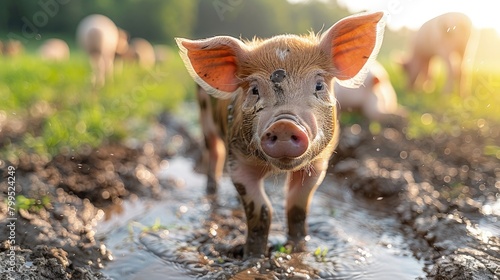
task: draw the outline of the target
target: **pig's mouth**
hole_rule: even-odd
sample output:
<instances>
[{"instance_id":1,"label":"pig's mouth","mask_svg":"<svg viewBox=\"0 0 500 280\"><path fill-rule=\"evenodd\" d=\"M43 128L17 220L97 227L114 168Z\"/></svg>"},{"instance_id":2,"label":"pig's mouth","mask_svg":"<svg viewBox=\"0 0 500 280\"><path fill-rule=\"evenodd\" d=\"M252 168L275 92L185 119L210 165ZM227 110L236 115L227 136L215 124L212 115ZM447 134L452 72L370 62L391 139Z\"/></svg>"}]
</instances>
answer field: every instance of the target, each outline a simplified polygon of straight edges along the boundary
<instances>
[{"instance_id":1,"label":"pig's mouth","mask_svg":"<svg viewBox=\"0 0 500 280\"><path fill-rule=\"evenodd\" d=\"M309 142L310 142L307 130L293 115L284 114L279 116L269 124L260 137L260 144L262 151L270 162L272 164L280 169L289 170L297 168L303 161L304 156L309 149Z\"/></svg>"}]
</instances>

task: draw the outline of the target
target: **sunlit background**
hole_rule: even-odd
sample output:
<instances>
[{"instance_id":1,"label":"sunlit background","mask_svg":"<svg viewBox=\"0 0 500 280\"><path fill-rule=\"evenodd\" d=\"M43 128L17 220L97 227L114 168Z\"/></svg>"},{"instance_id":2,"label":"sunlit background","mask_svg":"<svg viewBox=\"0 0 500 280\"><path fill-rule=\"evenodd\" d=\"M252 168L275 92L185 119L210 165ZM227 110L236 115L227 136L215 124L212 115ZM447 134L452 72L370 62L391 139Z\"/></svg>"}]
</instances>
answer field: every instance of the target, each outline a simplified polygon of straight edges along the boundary
<instances>
[{"instance_id":1,"label":"sunlit background","mask_svg":"<svg viewBox=\"0 0 500 280\"><path fill-rule=\"evenodd\" d=\"M339 4L348 8L350 12L371 11L382 10L387 11L389 15L388 22L388 27L395 30L403 28L417 29L426 21L441 14L448 12L461 12L467 14L471 19L475 27L480 28L493 28L500 33L500 21L498 18L498 11L494 2L486 0L477 0L473 1L467 0L385 0L378 1L360 0L338 0Z\"/></svg>"}]
</instances>

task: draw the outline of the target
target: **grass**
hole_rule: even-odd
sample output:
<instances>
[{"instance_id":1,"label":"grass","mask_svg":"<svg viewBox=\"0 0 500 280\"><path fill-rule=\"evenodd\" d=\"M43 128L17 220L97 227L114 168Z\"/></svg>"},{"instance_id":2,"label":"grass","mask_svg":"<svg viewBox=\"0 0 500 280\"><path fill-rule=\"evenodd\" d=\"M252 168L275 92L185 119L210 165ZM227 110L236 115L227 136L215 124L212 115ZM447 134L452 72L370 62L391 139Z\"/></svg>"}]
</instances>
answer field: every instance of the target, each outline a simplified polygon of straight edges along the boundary
<instances>
[{"instance_id":1,"label":"grass","mask_svg":"<svg viewBox=\"0 0 500 280\"><path fill-rule=\"evenodd\" d=\"M448 94L441 92L446 80L444 65L437 61L434 65L434 82L427 86L425 90L417 90L409 91L406 87L406 78L400 66L394 62L382 58L381 62L388 72L398 97L398 102L406 108L408 113L407 119L408 125L404 131L408 139L417 139L425 137L432 137L437 140L443 135L448 135L459 137L468 131L476 134L484 139L485 145L482 154L500 159L500 128L500 115L498 111L500 100L500 68L483 67L474 64L473 72L469 73L470 85L464 96L460 96L458 89L454 92ZM357 114L343 112L341 121L348 124L363 122L363 117ZM375 134L381 133L381 123L372 122L369 127L371 132Z\"/></svg>"},{"instance_id":2,"label":"grass","mask_svg":"<svg viewBox=\"0 0 500 280\"><path fill-rule=\"evenodd\" d=\"M15 163L20 156L34 153L49 159L56 154L75 150L84 145L96 147L105 142L118 141L132 135L138 138L144 137L148 124L162 112L167 111L175 112L184 101L193 97L194 84L186 72L178 55L173 50L168 63L151 70L145 70L135 65L127 64L115 75L114 80L99 90L93 90L90 82L91 72L87 57L81 53L73 53L70 61L59 63L48 63L31 54L13 58L0 57L0 128L3 122L18 122L27 124L27 130L13 139L0 139L0 157ZM442 133L458 135L464 130L474 129L478 130L487 137L492 134L491 127L496 126L500 123L500 116L497 112L500 97L500 71L476 70L472 75L472 84L470 94L464 97L454 94L447 95L440 92L445 79L444 75L439 75L435 87L427 91L408 92L405 88L405 76L397 65L389 61L382 61L388 71L399 98L399 102L409 110L409 125L406 132L409 138L417 138ZM484 153L500 157L500 144L492 142ZM361 118L354 116L346 119L356 123ZM380 131L380 127L375 124L370 128L374 131Z\"/></svg>"},{"instance_id":3,"label":"grass","mask_svg":"<svg viewBox=\"0 0 500 280\"><path fill-rule=\"evenodd\" d=\"M479 129L487 137L490 133L490 126L500 124L500 114L498 114L498 105L500 101L500 70L483 69L477 68L470 76L470 87L467 91L465 96L460 96L457 91L448 94L441 92L445 81L445 69L438 63L436 67L436 82L426 91L422 90L408 91L405 87L406 80L400 68L396 64L387 63L387 69L398 96L399 102L409 110L409 124L407 134L408 138L417 138L434 134L443 133L457 135L464 130Z\"/></svg>"},{"instance_id":4,"label":"grass","mask_svg":"<svg viewBox=\"0 0 500 280\"><path fill-rule=\"evenodd\" d=\"M326 257L328 253L328 248L324 247L325 248L317 247L313 254L317 262L324 262Z\"/></svg>"},{"instance_id":5,"label":"grass","mask_svg":"<svg viewBox=\"0 0 500 280\"><path fill-rule=\"evenodd\" d=\"M7 121L21 120L27 123L27 129L19 139L2 140L4 144L0 149L0 156L14 162L22 153L35 153L49 158L62 151L77 149L83 145L97 146L106 141L118 141L129 135L140 137L146 130L150 121L164 111L175 111L183 101L192 96L193 83L188 76L180 59L173 52L169 62L150 70L145 70L134 64L125 64L122 70L115 74L114 80L99 90L93 90L91 83L91 69L85 55L76 52L69 61L60 63L42 61L38 57L29 54L13 58L0 57L0 112Z\"/></svg>"},{"instance_id":6,"label":"grass","mask_svg":"<svg viewBox=\"0 0 500 280\"><path fill-rule=\"evenodd\" d=\"M41 210L41 209L50 205L50 197L45 195L40 198L41 199L28 198L22 195L18 195L15 197L16 203L16 209L18 212L20 208L21 209L34 212Z\"/></svg>"},{"instance_id":7,"label":"grass","mask_svg":"<svg viewBox=\"0 0 500 280\"><path fill-rule=\"evenodd\" d=\"M134 231L134 229L139 228L141 231L141 233L152 232L158 232L162 230L167 230L170 228L162 224L160 218L157 218L153 224L149 226L144 225L136 221L130 221L128 225L128 229L130 237L133 237Z\"/></svg>"}]
</instances>

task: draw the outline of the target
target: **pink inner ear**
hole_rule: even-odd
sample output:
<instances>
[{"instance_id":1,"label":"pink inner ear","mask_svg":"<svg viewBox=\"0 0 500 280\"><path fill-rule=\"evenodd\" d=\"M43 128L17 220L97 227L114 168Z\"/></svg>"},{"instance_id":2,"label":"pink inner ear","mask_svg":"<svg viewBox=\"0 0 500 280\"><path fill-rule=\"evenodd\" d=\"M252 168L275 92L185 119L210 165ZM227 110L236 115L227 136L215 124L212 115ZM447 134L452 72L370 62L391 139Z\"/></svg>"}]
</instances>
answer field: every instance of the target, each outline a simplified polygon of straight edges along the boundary
<instances>
[{"instance_id":1,"label":"pink inner ear","mask_svg":"<svg viewBox=\"0 0 500 280\"><path fill-rule=\"evenodd\" d=\"M338 72L335 73L338 79L343 80L350 79L357 75L371 56L377 43L377 25L383 16L383 12L346 18L336 24L329 30L324 39L330 42L321 42L329 45L331 52L333 64Z\"/></svg>"},{"instance_id":2,"label":"pink inner ear","mask_svg":"<svg viewBox=\"0 0 500 280\"><path fill-rule=\"evenodd\" d=\"M217 90L227 92L229 93L235 91L238 87L238 82L235 74L237 70L237 58L233 49L229 46L220 44L214 47L210 47L205 43L184 41L182 45L188 50L187 55L190 61L192 67L198 77L211 87Z\"/></svg>"}]
</instances>

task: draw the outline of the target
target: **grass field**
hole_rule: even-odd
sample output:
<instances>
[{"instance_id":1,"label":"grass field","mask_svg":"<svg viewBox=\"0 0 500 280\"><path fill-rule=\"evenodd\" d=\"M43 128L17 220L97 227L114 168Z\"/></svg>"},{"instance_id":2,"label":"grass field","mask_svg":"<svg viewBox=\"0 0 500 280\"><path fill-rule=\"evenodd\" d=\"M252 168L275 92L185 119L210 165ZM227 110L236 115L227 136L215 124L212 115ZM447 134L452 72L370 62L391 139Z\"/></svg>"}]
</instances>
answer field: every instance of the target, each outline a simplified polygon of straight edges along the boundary
<instances>
[{"instance_id":1,"label":"grass field","mask_svg":"<svg viewBox=\"0 0 500 280\"><path fill-rule=\"evenodd\" d=\"M162 112L175 110L185 100L193 97L193 85L186 73L180 59L174 53L168 63L147 71L133 64L124 64L121 70L114 76L114 80L101 89L93 90L91 82L91 68L85 56L77 53L67 62L60 63L43 61L33 55L10 58L0 57L0 119L5 123L16 123L26 128L21 135L15 135L15 139L4 139L0 152L1 158L14 159L21 154L33 152L49 157L64 150L75 149L84 144L98 146L104 141L113 141L123 139L126 135L135 134L139 138L152 119L156 117Z\"/></svg>"},{"instance_id":2,"label":"grass field","mask_svg":"<svg viewBox=\"0 0 500 280\"><path fill-rule=\"evenodd\" d=\"M489 130L490 125L498 125L500 121L500 115L498 110L500 102L500 70L483 69L479 67L474 67L474 72L470 73L468 86L463 97L457 92L446 94L441 91L445 82L445 70L442 64L437 63L434 71L436 75L436 81L425 90L413 91L407 91L405 87L406 79L398 65L386 61L385 64L397 93L398 93L399 102L407 108L409 113L409 124L407 135L413 138L436 133L456 134L463 130L480 129L487 136L498 132Z\"/></svg>"},{"instance_id":3,"label":"grass field","mask_svg":"<svg viewBox=\"0 0 500 280\"><path fill-rule=\"evenodd\" d=\"M0 157L13 161L22 154L35 153L49 158L63 151L73 150L85 144L95 147L106 141L118 141L129 135L141 137L152 119L165 111L176 111L184 100L192 99L194 86L179 58L173 50L169 62L150 70L144 70L135 65L127 64L116 74L114 80L101 89L93 91L90 80L91 70L85 56L79 53L73 54L70 61L61 63L48 63L31 54L13 58L0 57L0 128L5 127L6 122L14 123L19 122L25 129L18 135L8 135L0 143ZM426 92L406 92L405 87L405 78L397 65L388 61L382 61L389 72L400 101L409 111L408 137L415 138L439 133L458 134L465 129L479 129L484 137L499 135L490 129L500 122L498 107L500 103L500 72L492 72L479 69L473 73L470 94L461 98L457 94L445 95L439 92L445 77L440 76L434 88ZM491 143L492 153L500 156L499 143Z\"/></svg>"}]
</instances>

